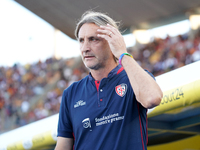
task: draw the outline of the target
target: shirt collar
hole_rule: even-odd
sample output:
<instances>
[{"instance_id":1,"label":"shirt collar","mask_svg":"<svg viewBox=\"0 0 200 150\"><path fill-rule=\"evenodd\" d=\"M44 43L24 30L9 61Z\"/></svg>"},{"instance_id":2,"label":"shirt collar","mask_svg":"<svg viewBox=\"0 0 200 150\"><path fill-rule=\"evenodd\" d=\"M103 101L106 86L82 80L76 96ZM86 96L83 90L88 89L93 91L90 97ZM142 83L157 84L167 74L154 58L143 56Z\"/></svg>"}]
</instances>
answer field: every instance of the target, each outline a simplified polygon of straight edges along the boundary
<instances>
[{"instance_id":1,"label":"shirt collar","mask_svg":"<svg viewBox=\"0 0 200 150\"><path fill-rule=\"evenodd\" d=\"M118 74L119 68L120 70L122 66L120 65L118 65L109 73L107 78L110 78L117 74ZM91 71L89 74L89 80L94 80L94 79L91 74Z\"/></svg>"}]
</instances>

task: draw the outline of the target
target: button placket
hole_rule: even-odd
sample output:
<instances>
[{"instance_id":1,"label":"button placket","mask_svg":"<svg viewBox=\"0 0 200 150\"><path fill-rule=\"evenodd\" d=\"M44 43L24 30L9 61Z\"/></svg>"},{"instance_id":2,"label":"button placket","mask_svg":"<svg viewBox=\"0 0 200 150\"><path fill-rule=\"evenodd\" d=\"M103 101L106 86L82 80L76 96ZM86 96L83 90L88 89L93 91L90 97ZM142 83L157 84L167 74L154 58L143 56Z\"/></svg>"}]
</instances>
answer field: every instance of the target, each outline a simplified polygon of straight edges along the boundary
<instances>
[{"instance_id":1,"label":"button placket","mask_svg":"<svg viewBox=\"0 0 200 150\"><path fill-rule=\"evenodd\" d=\"M105 96L104 93L105 95L104 91L105 92L104 90L106 81L105 77L103 80L101 80L99 88L99 100L100 106L105 106L105 98L104 100Z\"/></svg>"},{"instance_id":2,"label":"button placket","mask_svg":"<svg viewBox=\"0 0 200 150\"><path fill-rule=\"evenodd\" d=\"M102 102L103 102L103 98L101 97L102 95L103 89L102 88L98 91L100 91L100 96L101 94L99 101Z\"/></svg>"}]
</instances>

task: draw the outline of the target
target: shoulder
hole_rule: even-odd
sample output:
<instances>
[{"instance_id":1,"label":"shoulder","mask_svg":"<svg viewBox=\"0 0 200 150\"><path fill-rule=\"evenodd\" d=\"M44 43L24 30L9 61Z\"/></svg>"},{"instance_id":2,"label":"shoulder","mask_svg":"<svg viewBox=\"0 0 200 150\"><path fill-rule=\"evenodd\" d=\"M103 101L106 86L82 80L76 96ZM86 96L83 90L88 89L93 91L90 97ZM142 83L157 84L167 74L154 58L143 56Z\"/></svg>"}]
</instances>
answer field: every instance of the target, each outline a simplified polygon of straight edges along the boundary
<instances>
[{"instance_id":1,"label":"shoulder","mask_svg":"<svg viewBox=\"0 0 200 150\"><path fill-rule=\"evenodd\" d=\"M65 96L67 93L71 93L76 90L83 87L82 84L85 84L83 83L87 82L88 78L88 76L87 76L82 79L78 81L74 82L65 89L63 93Z\"/></svg>"},{"instance_id":2,"label":"shoulder","mask_svg":"<svg viewBox=\"0 0 200 150\"><path fill-rule=\"evenodd\" d=\"M83 83L87 81L87 75L86 77L78 81L74 82L63 91L62 98L62 102L65 103L69 103L69 104L74 100L74 96L78 95L77 94L77 91L80 91L81 88L84 88Z\"/></svg>"}]
</instances>

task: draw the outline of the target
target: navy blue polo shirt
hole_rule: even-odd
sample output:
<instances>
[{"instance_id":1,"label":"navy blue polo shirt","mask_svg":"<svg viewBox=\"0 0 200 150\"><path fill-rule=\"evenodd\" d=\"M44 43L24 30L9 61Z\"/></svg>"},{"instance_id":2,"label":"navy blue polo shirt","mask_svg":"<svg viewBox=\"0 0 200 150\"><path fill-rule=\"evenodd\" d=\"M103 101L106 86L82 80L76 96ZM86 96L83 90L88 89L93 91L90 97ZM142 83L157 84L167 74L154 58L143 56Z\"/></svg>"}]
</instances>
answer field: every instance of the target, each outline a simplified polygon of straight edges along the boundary
<instances>
[{"instance_id":1,"label":"navy blue polo shirt","mask_svg":"<svg viewBox=\"0 0 200 150\"><path fill-rule=\"evenodd\" d=\"M136 99L132 88L126 73L120 65L116 66L109 74L107 78L104 78L100 81L95 81L90 74L81 80L77 82L75 82L70 86L63 92L62 100L60 108L58 127L58 136L63 137L70 138L74 138L74 149L77 150L123 150L147 150L147 109L142 106Z\"/></svg>"}]
</instances>

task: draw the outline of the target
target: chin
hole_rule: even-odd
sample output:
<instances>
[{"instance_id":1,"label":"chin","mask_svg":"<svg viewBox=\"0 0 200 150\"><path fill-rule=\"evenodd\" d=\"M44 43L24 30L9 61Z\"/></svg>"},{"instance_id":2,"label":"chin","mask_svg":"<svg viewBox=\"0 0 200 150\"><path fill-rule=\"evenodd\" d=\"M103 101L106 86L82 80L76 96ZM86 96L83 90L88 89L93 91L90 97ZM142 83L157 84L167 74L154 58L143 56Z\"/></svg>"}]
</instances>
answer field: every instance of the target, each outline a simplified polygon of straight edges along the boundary
<instances>
[{"instance_id":1,"label":"chin","mask_svg":"<svg viewBox=\"0 0 200 150\"><path fill-rule=\"evenodd\" d=\"M84 63L86 67L90 69L95 68L96 64L94 62L86 61Z\"/></svg>"},{"instance_id":2,"label":"chin","mask_svg":"<svg viewBox=\"0 0 200 150\"><path fill-rule=\"evenodd\" d=\"M96 65L88 66L89 69L94 70L98 70L104 67L102 66L104 65L98 64Z\"/></svg>"},{"instance_id":3,"label":"chin","mask_svg":"<svg viewBox=\"0 0 200 150\"><path fill-rule=\"evenodd\" d=\"M104 64L99 62L98 60L98 62L92 61L84 61L85 66L90 69L93 70L97 70L104 67Z\"/></svg>"}]
</instances>

